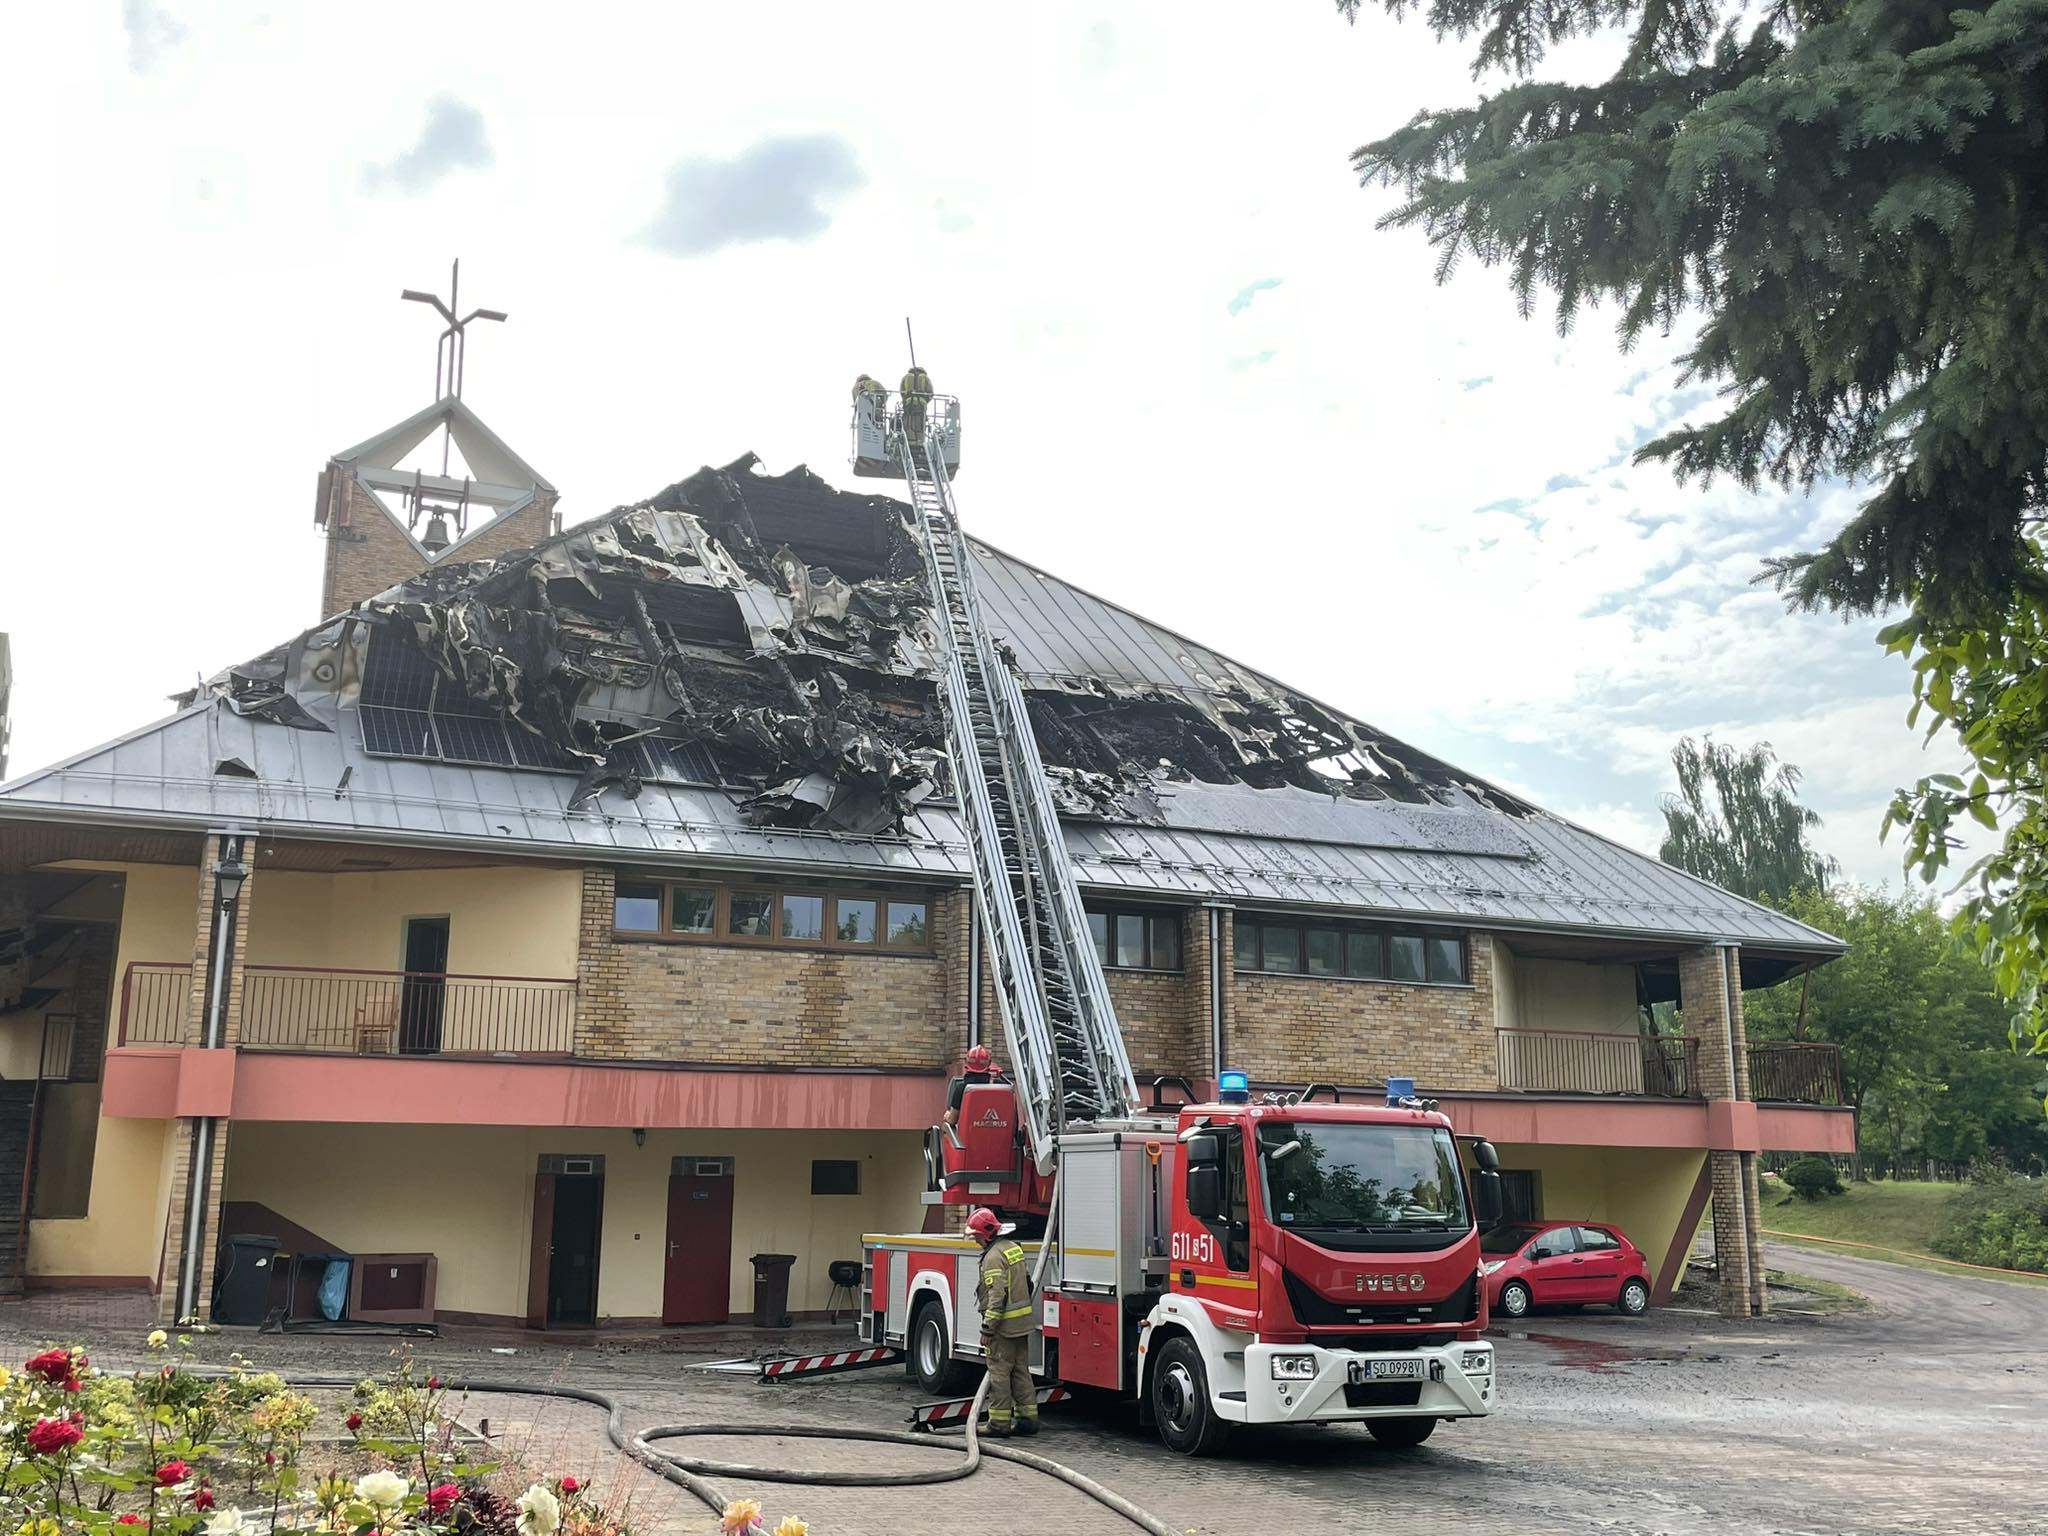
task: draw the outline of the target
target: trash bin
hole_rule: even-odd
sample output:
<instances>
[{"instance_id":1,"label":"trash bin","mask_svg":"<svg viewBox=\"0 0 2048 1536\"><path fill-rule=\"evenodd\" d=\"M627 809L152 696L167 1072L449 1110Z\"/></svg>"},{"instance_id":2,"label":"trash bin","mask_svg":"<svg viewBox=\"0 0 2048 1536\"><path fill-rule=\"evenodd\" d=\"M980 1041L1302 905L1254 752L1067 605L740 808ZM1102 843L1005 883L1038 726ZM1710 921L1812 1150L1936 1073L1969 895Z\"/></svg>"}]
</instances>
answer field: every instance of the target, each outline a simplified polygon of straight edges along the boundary
<instances>
[{"instance_id":1,"label":"trash bin","mask_svg":"<svg viewBox=\"0 0 2048 1536\"><path fill-rule=\"evenodd\" d=\"M790 1272L796 1260L796 1255L761 1253L750 1256L754 1271L754 1326L759 1327L787 1328L793 1322L788 1310Z\"/></svg>"},{"instance_id":2,"label":"trash bin","mask_svg":"<svg viewBox=\"0 0 2048 1536\"><path fill-rule=\"evenodd\" d=\"M262 1323L268 1304L273 1268L280 1245L278 1238L260 1234L236 1234L227 1238L224 1268L216 1283L212 1313L215 1323L253 1325Z\"/></svg>"}]
</instances>

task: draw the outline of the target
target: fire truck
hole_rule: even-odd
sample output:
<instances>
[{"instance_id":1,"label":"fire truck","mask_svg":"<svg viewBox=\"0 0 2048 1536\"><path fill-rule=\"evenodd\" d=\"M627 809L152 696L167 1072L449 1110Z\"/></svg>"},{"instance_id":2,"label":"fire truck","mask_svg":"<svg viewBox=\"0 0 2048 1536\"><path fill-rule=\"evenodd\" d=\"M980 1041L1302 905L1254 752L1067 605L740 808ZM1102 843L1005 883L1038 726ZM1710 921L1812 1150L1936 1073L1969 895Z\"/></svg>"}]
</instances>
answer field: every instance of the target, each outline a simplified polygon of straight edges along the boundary
<instances>
[{"instance_id":1,"label":"fire truck","mask_svg":"<svg viewBox=\"0 0 2048 1536\"><path fill-rule=\"evenodd\" d=\"M904 481L931 590L950 766L971 853L977 926L999 1013L1008 1076L958 1083L957 1106L926 1138L927 1203L992 1207L1012 1223L1032 1265L1036 1314L1029 1358L1041 1383L1122 1394L1176 1452L1217 1451L1235 1425L1361 1422L1383 1444L1419 1445L1442 1420L1489 1414L1497 1393L1478 1243L1502 1212L1497 1154L1484 1140L1463 1139L1407 1079L1389 1082L1384 1104L1347 1103L1327 1088L1254 1097L1244 1074L1220 1071L1212 1094L1162 1079L1141 1102L1012 663L983 620L951 485L959 460L959 402L937 395L906 400L877 392L855 400L853 470ZM911 1375L940 1396L968 1388L983 1356L973 1298L980 1251L967 1237L918 1234L865 1237L858 1326L862 1343L903 1349Z\"/></svg>"}]
</instances>

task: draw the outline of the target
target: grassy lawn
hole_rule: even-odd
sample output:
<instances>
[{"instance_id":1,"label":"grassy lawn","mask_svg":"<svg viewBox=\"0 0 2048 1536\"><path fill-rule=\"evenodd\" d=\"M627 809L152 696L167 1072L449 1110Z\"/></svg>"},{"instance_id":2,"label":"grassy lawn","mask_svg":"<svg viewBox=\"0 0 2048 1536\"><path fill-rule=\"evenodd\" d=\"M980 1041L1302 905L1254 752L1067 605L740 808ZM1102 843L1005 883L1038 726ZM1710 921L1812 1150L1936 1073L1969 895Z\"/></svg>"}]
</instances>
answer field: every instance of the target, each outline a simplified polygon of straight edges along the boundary
<instances>
[{"instance_id":1,"label":"grassy lawn","mask_svg":"<svg viewBox=\"0 0 2048 1536\"><path fill-rule=\"evenodd\" d=\"M1764 1182L1762 1222L1767 1237L1812 1237L1859 1243L1897 1251L1887 1255L1852 1249L1837 1250L1849 1256L1880 1259L1948 1273L1982 1273L1957 1267L1933 1254L1930 1241L1941 1222L1944 1206L1960 1186L1938 1182L1884 1181L1848 1185L1846 1194L1811 1202L1799 1200L1777 1180ZM1983 1278L2016 1280L2020 1283L2048 1284L2048 1278L1986 1274Z\"/></svg>"}]
</instances>

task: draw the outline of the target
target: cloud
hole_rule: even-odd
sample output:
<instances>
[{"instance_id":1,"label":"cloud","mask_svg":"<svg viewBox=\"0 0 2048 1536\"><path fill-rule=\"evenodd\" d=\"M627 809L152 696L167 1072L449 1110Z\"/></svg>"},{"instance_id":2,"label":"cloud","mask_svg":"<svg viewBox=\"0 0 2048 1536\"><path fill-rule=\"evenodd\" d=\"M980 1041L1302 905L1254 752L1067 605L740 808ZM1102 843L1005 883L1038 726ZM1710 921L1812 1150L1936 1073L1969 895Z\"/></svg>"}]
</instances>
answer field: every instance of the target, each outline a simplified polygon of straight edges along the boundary
<instances>
[{"instance_id":1,"label":"cloud","mask_svg":"<svg viewBox=\"0 0 2048 1536\"><path fill-rule=\"evenodd\" d=\"M682 257L707 255L730 246L773 240L807 242L825 231L832 220L824 205L864 185L867 179L849 142L836 134L766 137L728 159L694 157L677 162L668 173L664 201L639 239L666 254Z\"/></svg>"},{"instance_id":2,"label":"cloud","mask_svg":"<svg viewBox=\"0 0 2048 1536\"><path fill-rule=\"evenodd\" d=\"M480 110L445 93L429 102L426 122L415 144L389 161L363 165L360 179L365 190L375 192L391 188L406 194L418 194L431 188L445 176L459 170L488 168L495 160Z\"/></svg>"},{"instance_id":3,"label":"cloud","mask_svg":"<svg viewBox=\"0 0 2048 1536\"><path fill-rule=\"evenodd\" d=\"M1274 289L1281 285L1283 279L1275 278L1266 278L1250 284L1240 289L1227 305L1228 313L1233 316L1240 314L1249 307L1259 292Z\"/></svg>"},{"instance_id":4,"label":"cloud","mask_svg":"<svg viewBox=\"0 0 2048 1536\"><path fill-rule=\"evenodd\" d=\"M128 42L129 67L137 74L149 73L165 54L185 38L187 31L184 25L162 7L149 0L123 0L122 23Z\"/></svg>"}]
</instances>

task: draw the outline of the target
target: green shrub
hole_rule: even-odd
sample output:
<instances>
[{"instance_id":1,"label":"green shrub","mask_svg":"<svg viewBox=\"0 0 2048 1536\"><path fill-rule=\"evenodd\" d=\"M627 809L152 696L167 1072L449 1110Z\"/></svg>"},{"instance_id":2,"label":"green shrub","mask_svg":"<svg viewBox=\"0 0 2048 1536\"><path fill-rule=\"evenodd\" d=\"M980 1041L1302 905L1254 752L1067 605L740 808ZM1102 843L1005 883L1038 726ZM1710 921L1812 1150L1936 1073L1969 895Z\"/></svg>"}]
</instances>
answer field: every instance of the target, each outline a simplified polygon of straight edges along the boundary
<instances>
[{"instance_id":1,"label":"green shrub","mask_svg":"<svg viewBox=\"0 0 2048 1536\"><path fill-rule=\"evenodd\" d=\"M1817 1155L1810 1155L1799 1159L1786 1168L1781 1176L1785 1184L1803 1200L1815 1201L1827 1196L1844 1194L1844 1188L1835 1165L1830 1159Z\"/></svg>"},{"instance_id":2,"label":"green shrub","mask_svg":"<svg viewBox=\"0 0 2048 1536\"><path fill-rule=\"evenodd\" d=\"M1943 1222L1930 1244L1936 1253L1967 1263L2048 1273L2048 1181L2007 1175L1999 1178L1975 1178L1959 1190L1946 1207Z\"/></svg>"}]
</instances>

